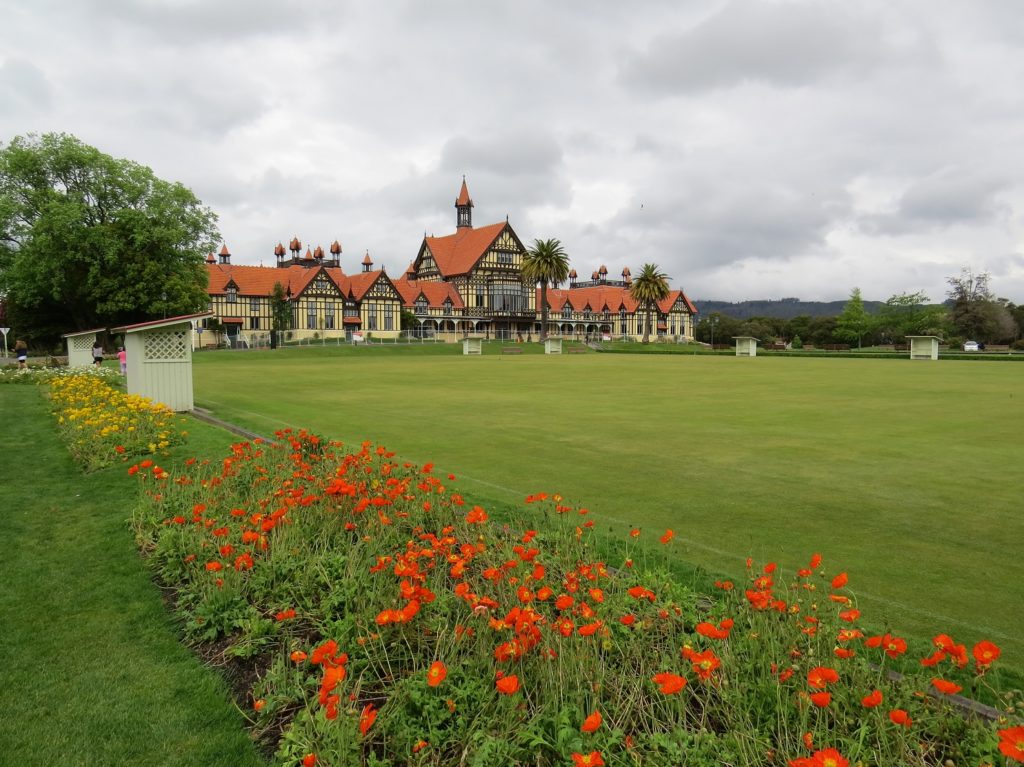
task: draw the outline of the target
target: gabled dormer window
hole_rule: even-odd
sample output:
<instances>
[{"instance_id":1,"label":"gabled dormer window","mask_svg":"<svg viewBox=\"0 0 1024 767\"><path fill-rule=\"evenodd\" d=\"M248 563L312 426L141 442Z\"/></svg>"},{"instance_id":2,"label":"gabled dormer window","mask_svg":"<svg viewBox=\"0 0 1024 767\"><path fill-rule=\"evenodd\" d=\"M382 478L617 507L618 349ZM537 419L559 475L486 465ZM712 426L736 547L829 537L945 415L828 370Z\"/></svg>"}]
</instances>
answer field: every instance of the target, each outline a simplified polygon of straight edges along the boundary
<instances>
[{"instance_id":1,"label":"gabled dormer window","mask_svg":"<svg viewBox=\"0 0 1024 767\"><path fill-rule=\"evenodd\" d=\"M228 303L236 303L237 299L237 287L228 287L226 290L226 299Z\"/></svg>"},{"instance_id":2,"label":"gabled dormer window","mask_svg":"<svg viewBox=\"0 0 1024 767\"><path fill-rule=\"evenodd\" d=\"M450 314L452 310L452 303L450 299L446 299L443 304L444 314Z\"/></svg>"},{"instance_id":3,"label":"gabled dormer window","mask_svg":"<svg viewBox=\"0 0 1024 767\"><path fill-rule=\"evenodd\" d=\"M571 318L572 312L572 308L570 304L566 303L563 307L561 312L564 319L568 319Z\"/></svg>"},{"instance_id":4,"label":"gabled dormer window","mask_svg":"<svg viewBox=\"0 0 1024 767\"><path fill-rule=\"evenodd\" d=\"M428 308L428 304L426 299L421 296L415 302L415 314L420 315L427 314Z\"/></svg>"}]
</instances>

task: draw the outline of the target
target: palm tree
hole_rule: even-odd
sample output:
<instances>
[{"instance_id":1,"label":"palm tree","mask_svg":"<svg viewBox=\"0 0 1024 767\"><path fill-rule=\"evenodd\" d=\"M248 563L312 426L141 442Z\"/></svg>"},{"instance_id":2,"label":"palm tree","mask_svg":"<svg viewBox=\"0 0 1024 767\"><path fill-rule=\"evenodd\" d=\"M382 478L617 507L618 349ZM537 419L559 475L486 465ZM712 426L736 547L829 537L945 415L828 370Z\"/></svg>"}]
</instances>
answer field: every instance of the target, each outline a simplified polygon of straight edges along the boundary
<instances>
[{"instance_id":1,"label":"palm tree","mask_svg":"<svg viewBox=\"0 0 1024 767\"><path fill-rule=\"evenodd\" d=\"M670 292L667 276L659 271L657 265L649 263L644 264L639 274L634 278L630 288L631 295L641 307L647 310L648 320L645 324L642 343L648 344L650 328L653 323L652 315L658 303L666 298Z\"/></svg>"},{"instance_id":2,"label":"palm tree","mask_svg":"<svg viewBox=\"0 0 1024 767\"><path fill-rule=\"evenodd\" d=\"M547 288L549 283L557 284L567 279L569 268L568 256L558 239L540 240L536 238L523 260L522 272L524 277L535 284L539 282L541 287L541 302L542 324L540 338L542 342L547 338L548 316Z\"/></svg>"}]
</instances>

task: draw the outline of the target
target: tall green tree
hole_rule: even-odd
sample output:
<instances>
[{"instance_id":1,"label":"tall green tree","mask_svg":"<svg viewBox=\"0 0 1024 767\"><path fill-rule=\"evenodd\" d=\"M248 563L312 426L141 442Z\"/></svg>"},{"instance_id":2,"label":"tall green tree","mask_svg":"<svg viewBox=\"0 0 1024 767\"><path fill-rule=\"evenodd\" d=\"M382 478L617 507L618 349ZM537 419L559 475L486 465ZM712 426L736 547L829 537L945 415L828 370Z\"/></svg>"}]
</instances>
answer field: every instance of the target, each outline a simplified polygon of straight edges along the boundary
<instances>
[{"instance_id":1,"label":"tall green tree","mask_svg":"<svg viewBox=\"0 0 1024 767\"><path fill-rule=\"evenodd\" d=\"M861 345L863 337L868 331L870 326L870 318L865 309L859 286L852 290L850 297L837 319L835 335L845 340L851 341L856 340L859 348Z\"/></svg>"},{"instance_id":2,"label":"tall green tree","mask_svg":"<svg viewBox=\"0 0 1024 767\"><path fill-rule=\"evenodd\" d=\"M289 301L284 288L280 282L276 282L272 290L271 299L272 328L276 331L283 331L291 328L292 320L292 315L291 302Z\"/></svg>"},{"instance_id":3,"label":"tall green tree","mask_svg":"<svg viewBox=\"0 0 1024 767\"><path fill-rule=\"evenodd\" d=\"M880 309L876 318L876 328L881 337L888 341L900 341L909 335L931 335L944 336L948 326L947 318L948 312L944 306L931 304L927 295L922 291L912 293L902 293L891 296Z\"/></svg>"},{"instance_id":4,"label":"tall green tree","mask_svg":"<svg viewBox=\"0 0 1024 767\"><path fill-rule=\"evenodd\" d=\"M654 321L653 317L658 303L666 298L670 292L667 275L661 272L656 264L648 263L643 265L639 274L634 277L630 289L630 293L640 306L645 308L647 313L647 321L645 322L642 343L649 344L649 336L651 327Z\"/></svg>"},{"instance_id":5,"label":"tall green tree","mask_svg":"<svg viewBox=\"0 0 1024 767\"><path fill-rule=\"evenodd\" d=\"M1014 333L1016 325L1004 301L997 301L994 297L989 285L990 275L984 272L975 274L972 269L964 266L959 276L946 279L949 286L947 296L952 305L950 311L950 320L956 332L967 338L986 342L1010 340Z\"/></svg>"},{"instance_id":6,"label":"tall green tree","mask_svg":"<svg viewBox=\"0 0 1024 767\"><path fill-rule=\"evenodd\" d=\"M541 289L541 312L542 316L540 338L542 342L547 338L549 308L547 300L548 284L557 284L567 279L569 271L569 263L568 256L558 239L541 240L536 238L523 260L522 271L524 278L534 284L540 283Z\"/></svg>"},{"instance_id":7,"label":"tall green tree","mask_svg":"<svg viewBox=\"0 0 1024 767\"><path fill-rule=\"evenodd\" d=\"M18 136L0 148L0 291L7 299L13 324L32 337L51 338L65 332L201 310L208 302L203 256L217 243L216 216L182 185L158 179L150 169L129 160L115 159L67 134Z\"/></svg>"}]
</instances>

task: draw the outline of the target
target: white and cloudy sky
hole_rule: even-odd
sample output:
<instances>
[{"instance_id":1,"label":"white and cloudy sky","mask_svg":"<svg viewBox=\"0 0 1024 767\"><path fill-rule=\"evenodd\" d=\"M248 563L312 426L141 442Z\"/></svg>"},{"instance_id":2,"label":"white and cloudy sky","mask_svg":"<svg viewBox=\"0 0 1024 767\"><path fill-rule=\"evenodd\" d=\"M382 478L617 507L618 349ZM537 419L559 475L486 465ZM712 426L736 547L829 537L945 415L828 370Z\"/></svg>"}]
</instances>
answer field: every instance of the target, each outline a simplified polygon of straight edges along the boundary
<instances>
[{"instance_id":1,"label":"white and cloudy sky","mask_svg":"<svg viewBox=\"0 0 1024 767\"><path fill-rule=\"evenodd\" d=\"M523 241L559 237L583 277L604 263L612 274L653 261L694 299L772 298L842 299L857 285L870 300L918 289L941 301L947 278L966 266L990 272L996 294L1024 303L1024 6L1017 0L675 0L636 3L590 0L493 2L305 0L0 0L0 143L27 132L68 132L110 154L149 165L162 178L183 182L216 212L234 263L273 264L273 246L296 236L313 247L341 240L346 271L356 271L365 251L394 276L403 273L424 235L454 231L454 200L465 173L478 225L509 219Z\"/></svg>"}]
</instances>

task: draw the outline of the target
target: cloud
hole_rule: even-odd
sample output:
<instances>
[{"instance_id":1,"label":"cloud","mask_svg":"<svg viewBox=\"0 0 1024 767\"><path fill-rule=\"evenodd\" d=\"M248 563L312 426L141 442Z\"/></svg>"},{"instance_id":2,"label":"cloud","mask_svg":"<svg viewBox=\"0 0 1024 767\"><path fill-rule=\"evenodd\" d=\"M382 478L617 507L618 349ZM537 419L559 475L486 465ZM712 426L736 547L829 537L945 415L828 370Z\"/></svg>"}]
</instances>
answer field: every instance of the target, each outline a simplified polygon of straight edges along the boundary
<instances>
[{"instance_id":1,"label":"cloud","mask_svg":"<svg viewBox=\"0 0 1024 767\"><path fill-rule=\"evenodd\" d=\"M944 168L928 176L914 180L900 196L894 210L888 213L861 216L859 226L868 233L895 235L916 231L940 229L958 225L983 225L1011 215L1011 207L1000 199L999 194L1010 187L1010 179L1000 172L985 172L973 169Z\"/></svg>"},{"instance_id":2,"label":"cloud","mask_svg":"<svg viewBox=\"0 0 1024 767\"><path fill-rule=\"evenodd\" d=\"M855 5L814 2L765 2L761 0L733 0L692 26L659 34L646 47L627 56L622 66L622 78L630 86L663 93L692 93L708 89L725 88L746 82L758 82L783 87L805 86L837 73L855 72L862 76L868 70L880 67L894 54L883 38L881 23Z\"/></svg>"},{"instance_id":3,"label":"cloud","mask_svg":"<svg viewBox=\"0 0 1024 767\"><path fill-rule=\"evenodd\" d=\"M45 73L32 62L17 58L11 58L0 64L0 103L5 104L5 109L20 111L44 112L50 108L53 96L52 87Z\"/></svg>"}]
</instances>

